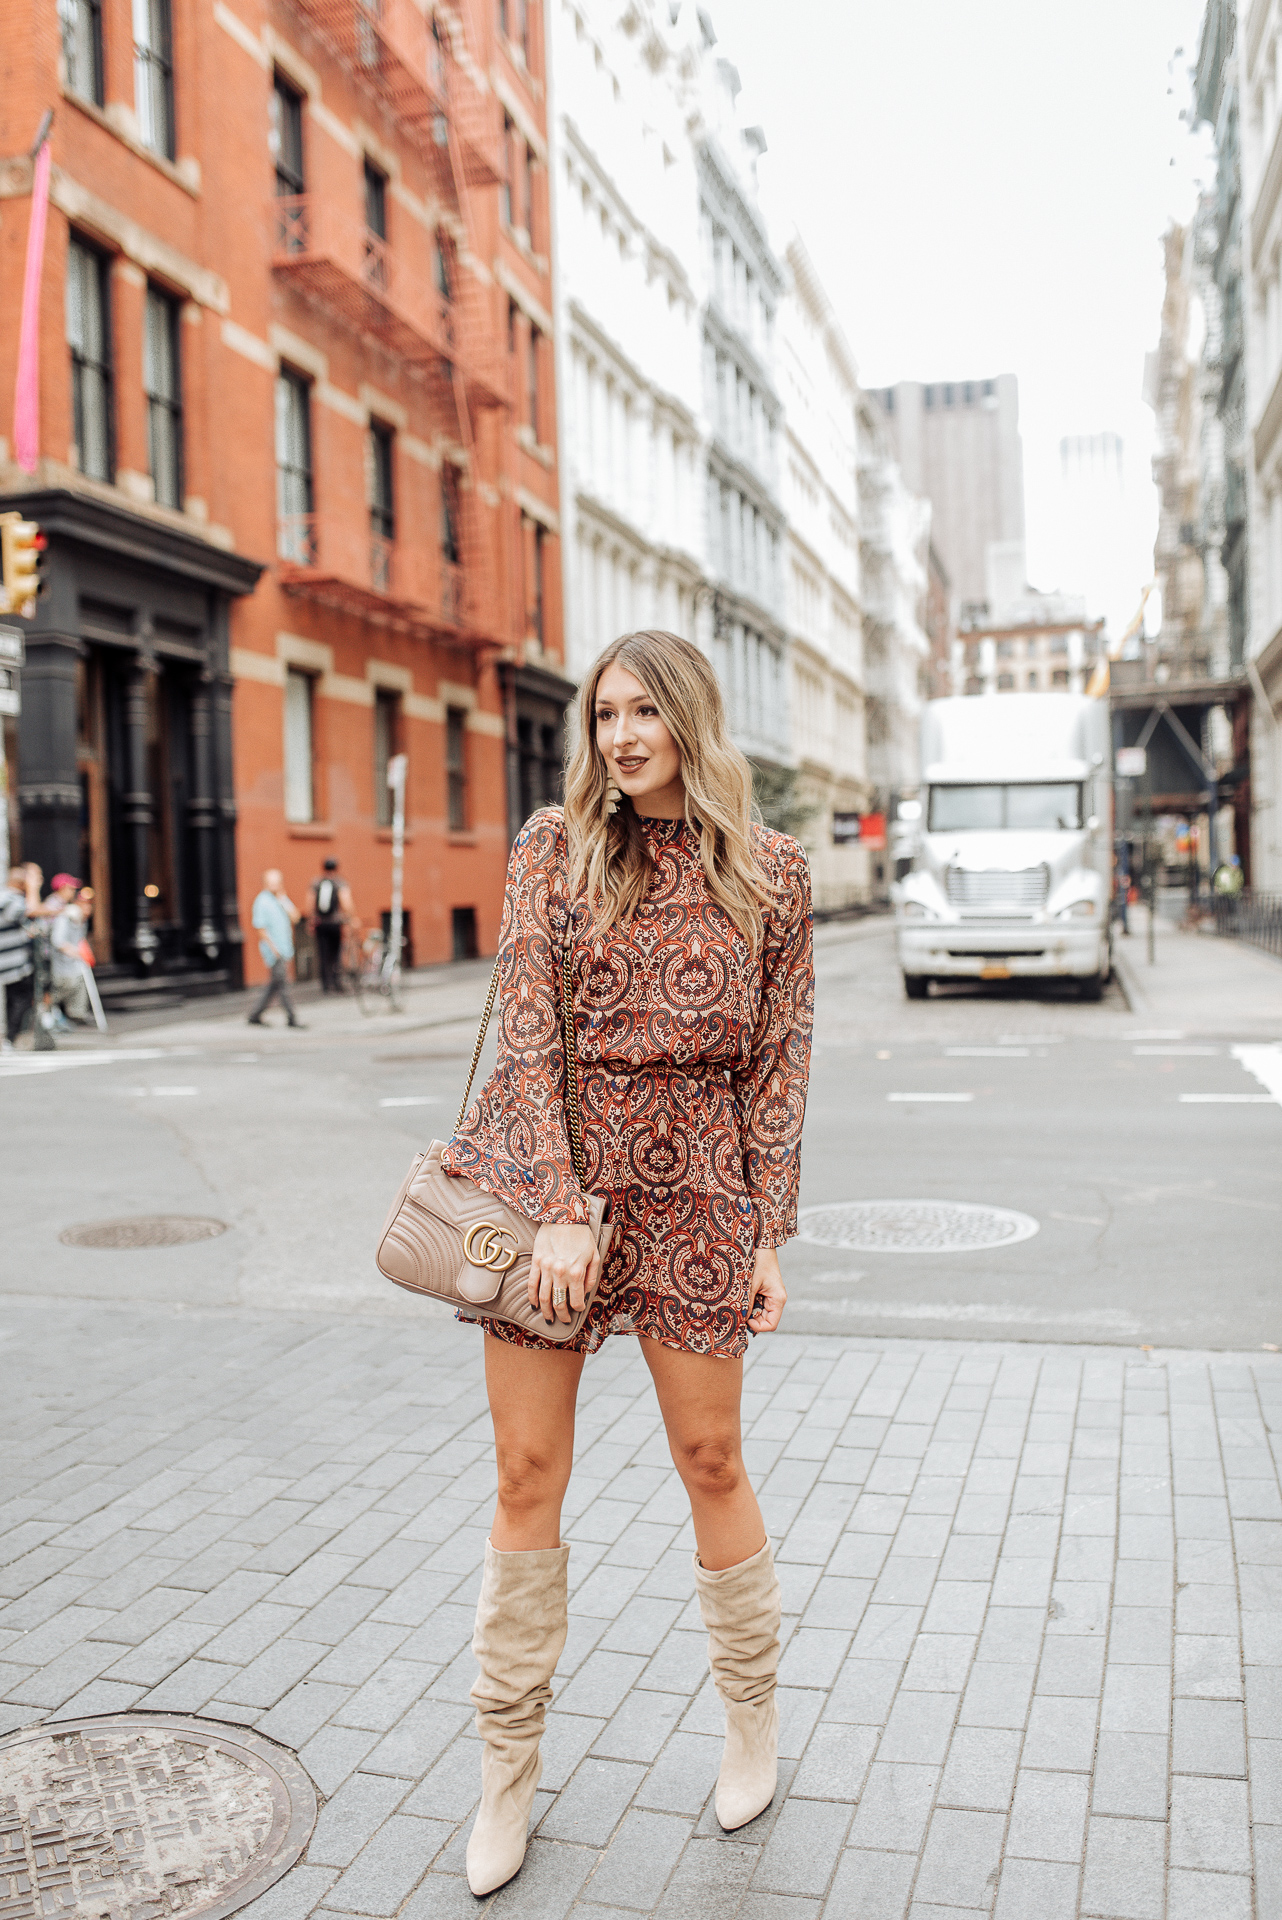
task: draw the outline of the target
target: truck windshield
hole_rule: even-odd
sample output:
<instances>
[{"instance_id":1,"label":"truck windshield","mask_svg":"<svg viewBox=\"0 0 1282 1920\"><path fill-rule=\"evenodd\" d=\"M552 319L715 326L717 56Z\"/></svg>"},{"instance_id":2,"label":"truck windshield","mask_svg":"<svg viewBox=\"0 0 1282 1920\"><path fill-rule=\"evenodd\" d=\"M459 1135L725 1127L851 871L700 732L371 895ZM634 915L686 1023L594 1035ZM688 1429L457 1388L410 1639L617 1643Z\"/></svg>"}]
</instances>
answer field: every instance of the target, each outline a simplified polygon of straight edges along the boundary
<instances>
[{"instance_id":1,"label":"truck windshield","mask_svg":"<svg viewBox=\"0 0 1282 1920\"><path fill-rule=\"evenodd\" d=\"M937 785L930 788L928 832L1024 830L1039 831L1073 830L1081 827L1081 786L1076 782L1058 783L1014 783L999 785Z\"/></svg>"}]
</instances>

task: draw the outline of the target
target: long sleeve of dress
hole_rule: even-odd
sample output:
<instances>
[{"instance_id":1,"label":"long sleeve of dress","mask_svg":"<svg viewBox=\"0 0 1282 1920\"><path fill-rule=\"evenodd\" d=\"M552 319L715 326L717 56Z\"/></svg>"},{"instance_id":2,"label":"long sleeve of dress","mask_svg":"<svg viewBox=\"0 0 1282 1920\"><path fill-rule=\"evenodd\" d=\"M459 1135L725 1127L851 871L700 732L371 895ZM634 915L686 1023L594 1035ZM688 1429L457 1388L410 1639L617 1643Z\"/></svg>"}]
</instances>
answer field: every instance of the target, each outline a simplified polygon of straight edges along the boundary
<instances>
[{"instance_id":1,"label":"long sleeve of dress","mask_svg":"<svg viewBox=\"0 0 1282 1920\"><path fill-rule=\"evenodd\" d=\"M568 918L559 814L545 809L528 822L515 843L509 866L501 931L497 1065L479 1096L473 1101L442 1161L447 1171L469 1177L526 1216L543 1224L587 1223L588 1213L573 1167L564 1105L565 1063L561 1026L559 967Z\"/></svg>"},{"instance_id":2,"label":"long sleeve of dress","mask_svg":"<svg viewBox=\"0 0 1282 1920\"><path fill-rule=\"evenodd\" d=\"M813 975L811 881L803 850L789 842L794 851L782 864L777 898L767 912L766 938L763 951L761 1000L748 1065L732 1077L742 1123L744 1180L756 1214L757 1247L778 1247L796 1234L801 1138L805 1108L813 1018Z\"/></svg>"}]
</instances>

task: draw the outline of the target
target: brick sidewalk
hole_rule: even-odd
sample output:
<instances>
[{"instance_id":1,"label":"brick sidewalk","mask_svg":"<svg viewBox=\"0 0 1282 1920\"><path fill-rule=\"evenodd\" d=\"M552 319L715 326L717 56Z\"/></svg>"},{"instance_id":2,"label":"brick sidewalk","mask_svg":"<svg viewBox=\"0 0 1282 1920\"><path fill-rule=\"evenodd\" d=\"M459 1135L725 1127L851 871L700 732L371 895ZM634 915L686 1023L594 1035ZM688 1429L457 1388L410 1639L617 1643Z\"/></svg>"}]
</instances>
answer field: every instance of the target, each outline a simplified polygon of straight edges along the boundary
<instances>
[{"instance_id":1,"label":"brick sidewalk","mask_svg":"<svg viewBox=\"0 0 1282 1920\"><path fill-rule=\"evenodd\" d=\"M721 1837L711 1813L720 1721L693 1595L690 1530L644 1368L628 1340L616 1339L586 1367L570 1507L572 1621L549 1728L538 1831L521 1877L493 1899L494 1912L547 1920L652 1913L666 1920L904 1920L994 1910L999 1920L1275 1920L1282 1912L1282 1512L1269 1429L1282 1427L1282 1358L777 1336L753 1345L746 1398L747 1451L779 1555L785 1610L781 1788L773 1810L735 1836ZM22 1302L11 1308L6 1424L21 1461L4 1505L0 1624L4 1732L53 1716L151 1706L248 1724L297 1751L327 1800L303 1862L249 1909L255 1920L322 1914L444 1920L481 1911L460 1876L479 1768L469 1706L471 1617L493 1488L477 1335L452 1325Z\"/></svg>"}]
</instances>

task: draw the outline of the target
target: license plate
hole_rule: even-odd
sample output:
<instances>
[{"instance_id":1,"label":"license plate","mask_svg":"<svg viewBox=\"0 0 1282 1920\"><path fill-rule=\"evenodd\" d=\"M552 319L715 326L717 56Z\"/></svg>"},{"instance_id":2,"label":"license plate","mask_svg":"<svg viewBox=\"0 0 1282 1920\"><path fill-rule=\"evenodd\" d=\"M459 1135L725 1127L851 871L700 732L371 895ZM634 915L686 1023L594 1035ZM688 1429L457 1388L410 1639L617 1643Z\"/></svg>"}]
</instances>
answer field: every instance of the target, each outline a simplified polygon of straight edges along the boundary
<instances>
[{"instance_id":1,"label":"license plate","mask_svg":"<svg viewBox=\"0 0 1282 1920\"><path fill-rule=\"evenodd\" d=\"M992 965L981 968L979 978L986 980L1003 980L1012 978L1012 971L1010 967L1002 965Z\"/></svg>"}]
</instances>

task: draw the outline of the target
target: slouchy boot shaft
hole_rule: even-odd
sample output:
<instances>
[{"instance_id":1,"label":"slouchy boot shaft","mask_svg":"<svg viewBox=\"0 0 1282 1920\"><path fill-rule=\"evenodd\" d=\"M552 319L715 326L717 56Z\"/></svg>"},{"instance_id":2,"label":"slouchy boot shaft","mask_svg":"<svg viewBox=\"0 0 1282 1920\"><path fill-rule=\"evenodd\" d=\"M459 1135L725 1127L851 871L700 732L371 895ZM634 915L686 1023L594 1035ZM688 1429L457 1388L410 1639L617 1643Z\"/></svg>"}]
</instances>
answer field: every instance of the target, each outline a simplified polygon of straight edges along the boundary
<instances>
[{"instance_id":1,"label":"slouchy boot shaft","mask_svg":"<svg viewBox=\"0 0 1282 1920\"><path fill-rule=\"evenodd\" d=\"M777 1784L778 1715L776 1689L779 1650L780 1594L769 1540L757 1554L731 1568L710 1572L695 1558L696 1581L703 1620L709 1631L709 1657L713 1679L726 1710L726 1736L715 1802L718 1822L730 1831L756 1817L772 1800Z\"/></svg>"},{"instance_id":2,"label":"slouchy boot shaft","mask_svg":"<svg viewBox=\"0 0 1282 1920\"><path fill-rule=\"evenodd\" d=\"M519 1869L525 1854L529 1816L541 1771L539 1745L551 1693L551 1678L567 1637L568 1546L529 1552L499 1552L488 1543L472 1643L480 1672L470 1694L477 1708L476 1723L483 1740L482 1769L483 1796L467 1851L467 1876L473 1893L480 1896L501 1886Z\"/></svg>"}]
</instances>

